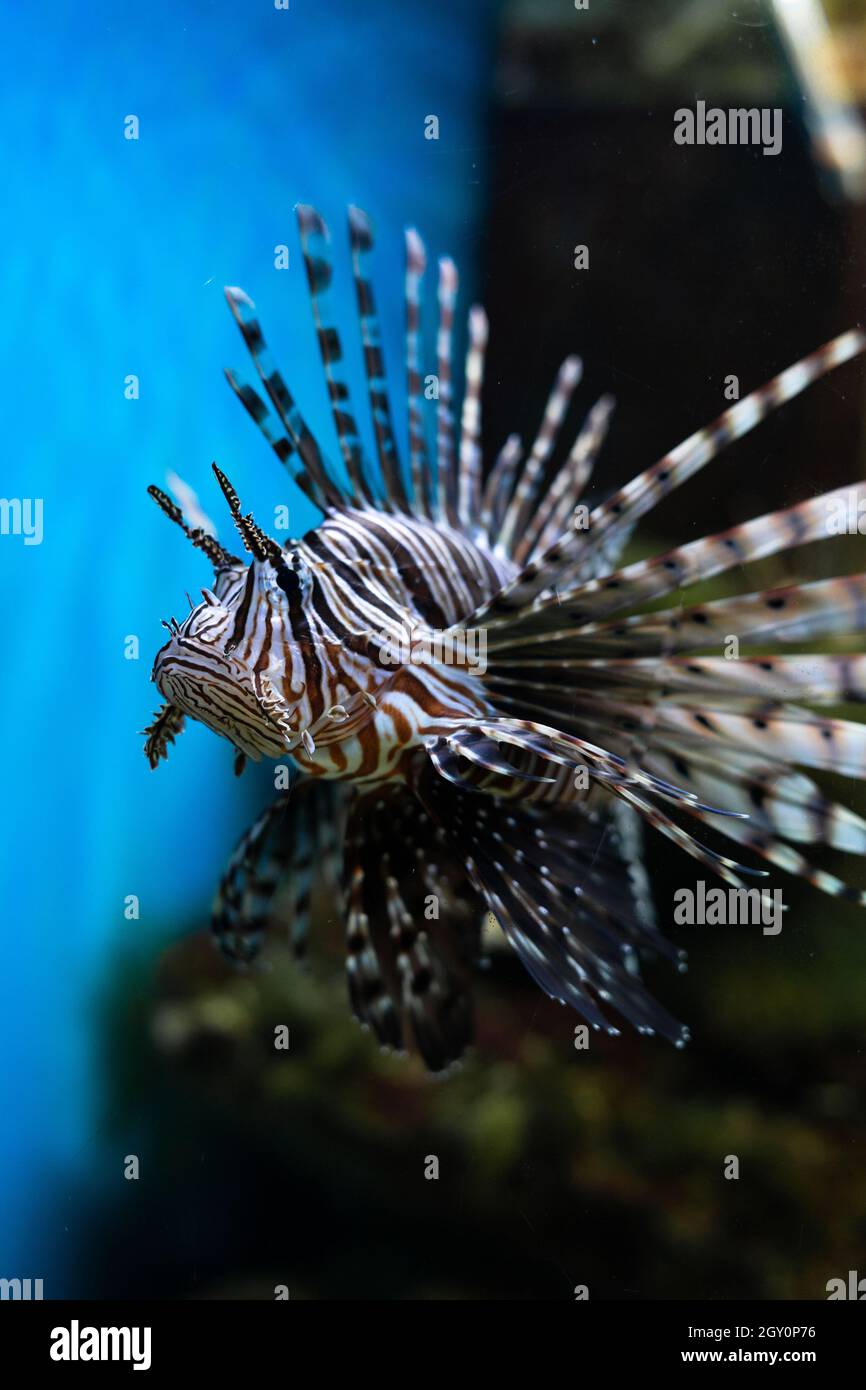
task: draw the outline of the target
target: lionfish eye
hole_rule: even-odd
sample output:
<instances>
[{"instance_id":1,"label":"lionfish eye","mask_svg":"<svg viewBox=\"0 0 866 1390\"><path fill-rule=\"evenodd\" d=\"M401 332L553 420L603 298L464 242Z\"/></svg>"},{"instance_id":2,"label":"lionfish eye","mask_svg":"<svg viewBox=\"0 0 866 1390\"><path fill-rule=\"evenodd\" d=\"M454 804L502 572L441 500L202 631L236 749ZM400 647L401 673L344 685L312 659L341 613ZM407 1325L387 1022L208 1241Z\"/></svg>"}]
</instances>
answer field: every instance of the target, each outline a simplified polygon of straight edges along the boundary
<instances>
[{"instance_id":1,"label":"lionfish eye","mask_svg":"<svg viewBox=\"0 0 866 1390\"><path fill-rule=\"evenodd\" d=\"M213 644L222 636L229 617L228 610L218 603L211 603L206 601L190 613L184 625L184 636L202 642Z\"/></svg>"},{"instance_id":2,"label":"lionfish eye","mask_svg":"<svg viewBox=\"0 0 866 1390\"><path fill-rule=\"evenodd\" d=\"M293 549L287 553L288 566L295 577L299 588L301 598L305 599L309 594L312 587L312 572L309 565L298 550Z\"/></svg>"}]
</instances>

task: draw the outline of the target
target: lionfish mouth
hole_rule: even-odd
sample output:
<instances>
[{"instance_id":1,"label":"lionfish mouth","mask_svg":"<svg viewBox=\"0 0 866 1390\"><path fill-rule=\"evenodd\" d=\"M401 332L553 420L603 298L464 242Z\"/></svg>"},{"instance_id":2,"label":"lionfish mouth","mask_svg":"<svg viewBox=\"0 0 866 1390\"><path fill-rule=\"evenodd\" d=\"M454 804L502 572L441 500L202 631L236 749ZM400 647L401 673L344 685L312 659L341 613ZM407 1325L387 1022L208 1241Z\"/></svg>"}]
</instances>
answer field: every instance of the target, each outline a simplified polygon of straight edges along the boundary
<instances>
[{"instance_id":1,"label":"lionfish mouth","mask_svg":"<svg viewBox=\"0 0 866 1390\"><path fill-rule=\"evenodd\" d=\"M264 757L277 758L286 752L287 744L286 734L268 710L264 694L257 693L253 677L241 663L208 645L177 634L156 655L152 678L165 699L182 714L194 718L231 742L239 752L254 760Z\"/></svg>"},{"instance_id":2,"label":"lionfish mouth","mask_svg":"<svg viewBox=\"0 0 866 1390\"><path fill-rule=\"evenodd\" d=\"M197 720L230 742L248 759L277 758L286 752L288 730L268 707L271 690L240 661L213 643L186 636L182 626L174 626L170 639L157 654L153 664L152 680L167 702L180 714ZM188 624L199 617L200 609L189 614Z\"/></svg>"}]
</instances>

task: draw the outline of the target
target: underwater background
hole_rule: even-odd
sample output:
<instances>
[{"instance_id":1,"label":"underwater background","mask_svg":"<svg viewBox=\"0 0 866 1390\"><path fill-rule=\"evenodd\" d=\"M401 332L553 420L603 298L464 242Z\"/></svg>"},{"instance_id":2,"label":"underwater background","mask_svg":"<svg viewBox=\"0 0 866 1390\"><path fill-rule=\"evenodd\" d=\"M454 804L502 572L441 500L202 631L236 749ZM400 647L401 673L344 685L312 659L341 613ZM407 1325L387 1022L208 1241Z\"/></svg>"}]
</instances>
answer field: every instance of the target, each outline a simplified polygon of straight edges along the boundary
<instances>
[{"instance_id":1,"label":"underwater background","mask_svg":"<svg viewBox=\"0 0 866 1390\"><path fill-rule=\"evenodd\" d=\"M574 1050L575 1017L543 998L516 961L495 950L479 995L477 1049L453 1077L431 1080L416 1061L384 1056L348 1016L338 934L321 902L312 972L301 975L275 942L265 970L240 976L221 961L207 937L210 898L231 846L273 787L268 767L233 778L231 749L194 724L152 774L139 735L158 702L148 676L165 617L182 611L209 571L144 494L176 470L229 534L209 469L216 459L258 517L287 502L296 535L315 519L233 399L220 370L244 361L221 287L237 283L256 300L274 350L314 430L332 440L292 207L310 201L329 219L341 271L344 338L351 338L353 301L343 242L345 204L359 202L376 223L375 284L394 400L401 400L403 226L418 225L432 255L452 253L461 269L464 306L479 296L492 319L484 428L488 463L508 432L532 433L559 362L573 349L585 357L584 408L610 388L619 404L598 480L603 493L720 412L728 372L748 389L864 316L866 212L815 156L801 86L768 4L706 5L550 0L253 4L179 2L124 7L95 2L78 11L57 3L5 11L0 126L5 145L2 292L5 310L2 495L45 499L42 545L0 536L4 624L1 734L5 792L0 868L4 963L0 987L0 1277L43 1278L46 1297L268 1297L283 1283L295 1298L569 1298L584 1283L593 1298L823 1298L827 1279L866 1268L866 920L779 874L790 910L776 939L748 927L672 928L672 891L695 876L665 844L646 842L661 926L690 952L687 976L650 963L651 988L694 1033L686 1052L627 1033ZM635 540L634 558L864 475L864 375L854 365L811 388L664 506ZM784 150L674 147L673 111L700 96L718 104L782 106ZM827 6L844 48L855 109L866 99L866 4ZM755 567L756 588L796 573L782 556ZM836 797L864 813L862 787L835 784ZM818 546L806 578L835 572ZM590 272L574 270L574 246L590 246ZM740 1181L723 1178L727 1154L741 1158ZM289 1053L273 1049L277 1025L290 1027ZM850 568L862 567L862 539L849 539ZM439 1157L440 1180L424 1180L426 1156ZM439 117L439 140L423 138L428 115ZM139 1157L139 1179L124 1178L127 1155ZM123 138L128 116L140 118L139 139ZM289 246L289 269L274 268L279 245Z\"/></svg>"}]
</instances>

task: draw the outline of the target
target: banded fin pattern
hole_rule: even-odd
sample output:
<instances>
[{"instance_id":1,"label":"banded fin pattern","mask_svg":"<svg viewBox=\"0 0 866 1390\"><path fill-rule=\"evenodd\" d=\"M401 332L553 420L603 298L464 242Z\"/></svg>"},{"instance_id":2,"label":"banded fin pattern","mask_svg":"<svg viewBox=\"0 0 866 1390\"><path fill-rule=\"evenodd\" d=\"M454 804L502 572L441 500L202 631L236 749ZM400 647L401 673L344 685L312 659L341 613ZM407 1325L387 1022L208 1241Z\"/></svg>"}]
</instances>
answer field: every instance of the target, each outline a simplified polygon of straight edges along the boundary
<instances>
[{"instance_id":1,"label":"banded fin pattern","mask_svg":"<svg viewBox=\"0 0 866 1390\"><path fill-rule=\"evenodd\" d=\"M381 1042L399 1050L412 1044L431 1070L440 1070L461 1056L472 1035L470 968L477 958L480 941L481 902L469 887L460 858L432 833L434 827L420 801L403 787L358 798L347 826L344 878L349 906L347 925L347 969L351 1005L358 1019L372 1028ZM400 825L399 850L394 839L394 822Z\"/></svg>"},{"instance_id":2,"label":"banded fin pattern","mask_svg":"<svg viewBox=\"0 0 866 1390\"><path fill-rule=\"evenodd\" d=\"M367 259L373 244L372 226L366 214L356 207L349 207L349 230L365 371L368 382L370 410L381 473L385 482L387 498L400 510L407 512L410 508L401 473L400 462L392 425L380 331L371 281L366 271Z\"/></svg>"},{"instance_id":3,"label":"banded fin pattern","mask_svg":"<svg viewBox=\"0 0 866 1390\"><path fill-rule=\"evenodd\" d=\"M413 496L416 513L428 519L433 517L431 494L433 482L421 404L422 377L421 372L421 286L426 267L426 251L422 240L414 229L406 229L406 269L405 274L407 398L409 434L409 449Z\"/></svg>"},{"instance_id":4,"label":"banded fin pattern","mask_svg":"<svg viewBox=\"0 0 866 1390\"><path fill-rule=\"evenodd\" d=\"M279 919L297 958L305 955L311 895L318 882L324 882L332 889L339 875L334 860L340 849L333 831L339 828L344 792L333 784L301 783L276 798L240 838L217 889L212 911L212 932L223 953L234 962L249 964L259 955L264 937L279 909Z\"/></svg>"},{"instance_id":5,"label":"banded fin pattern","mask_svg":"<svg viewBox=\"0 0 866 1390\"><path fill-rule=\"evenodd\" d=\"M658 1032L680 1044L689 1033L649 996L638 975L638 950L649 947L679 961L681 957L635 908L628 877L615 850L616 836L605 837L603 822L588 822L573 808L553 820L536 807L477 796L450 786L421 769L414 787L425 808L466 862L470 876L530 974L548 995L568 1004L593 1027L616 1035L617 1030L604 1015L603 1006L611 1003L639 1032Z\"/></svg>"},{"instance_id":6,"label":"banded fin pattern","mask_svg":"<svg viewBox=\"0 0 866 1390\"><path fill-rule=\"evenodd\" d=\"M524 612L537 596L554 587L565 593L582 579L592 578L598 556L600 568L616 559L611 543L620 540L650 509L713 460L722 449L755 427L772 410L787 402L827 372L866 349L866 336L854 329L830 341L725 411L713 424L693 434L590 513L588 528L566 534L533 560L493 600L470 616L466 622L482 624L507 613Z\"/></svg>"},{"instance_id":7,"label":"banded fin pattern","mask_svg":"<svg viewBox=\"0 0 866 1390\"><path fill-rule=\"evenodd\" d=\"M371 505L382 490L373 479L371 467L365 457L346 380L341 368L343 352L338 329L332 324L328 310L333 272L329 249L330 238L326 222L314 208L299 203L296 211L314 321L337 436L352 487L354 501Z\"/></svg>"}]
</instances>

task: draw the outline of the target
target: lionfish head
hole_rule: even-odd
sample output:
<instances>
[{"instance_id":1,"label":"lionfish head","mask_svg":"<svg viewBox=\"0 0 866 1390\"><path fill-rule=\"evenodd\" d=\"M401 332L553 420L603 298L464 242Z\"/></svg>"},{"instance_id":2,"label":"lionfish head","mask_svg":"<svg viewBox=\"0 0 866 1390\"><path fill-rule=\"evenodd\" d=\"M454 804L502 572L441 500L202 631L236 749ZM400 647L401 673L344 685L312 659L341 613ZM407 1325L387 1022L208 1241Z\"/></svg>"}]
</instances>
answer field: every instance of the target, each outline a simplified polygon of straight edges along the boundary
<instances>
[{"instance_id":1,"label":"lionfish head","mask_svg":"<svg viewBox=\"0 0 866 1390\"><path fill-rule=\"evenodd\" d=\"M177 505L156 487L148 489L161 508L212 561L215 571L214 587L201 589L203 602L194 606L181 623L174 618L164 624L171 636L156 655L151 677L168 704L147 732L146 752L153 766L166 752L165 744L182 728L184 716L192 717L230 741L241 754L253 758L278 757L297 744L301 736L295 721L303 689L292 686L291 608L304 601L310 582L309 572L299 552L282 547L258 528L250 515L242 516L237 495L223 474L213 466L245 546L254 556L249 564L226 551L213 537L211 524L189 527Z\"/></svg>"}]
</instances>

